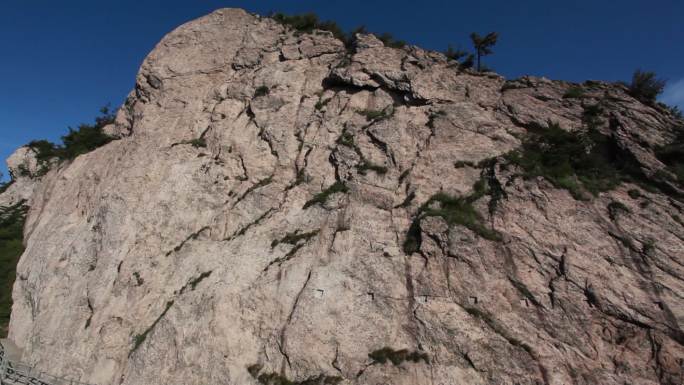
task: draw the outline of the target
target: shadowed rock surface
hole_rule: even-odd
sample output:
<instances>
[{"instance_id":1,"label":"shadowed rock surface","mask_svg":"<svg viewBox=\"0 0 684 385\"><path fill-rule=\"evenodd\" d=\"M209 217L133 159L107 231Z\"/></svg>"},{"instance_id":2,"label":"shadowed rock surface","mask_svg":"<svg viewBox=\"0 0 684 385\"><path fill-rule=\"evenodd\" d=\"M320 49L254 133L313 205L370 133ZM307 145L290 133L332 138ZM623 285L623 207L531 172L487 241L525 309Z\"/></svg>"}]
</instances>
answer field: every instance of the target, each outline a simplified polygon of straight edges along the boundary
<instances>
[{"instance_id":1,"label":"shadowed rock surface","mask_svg":"<svg viewBox=\"0 0 684 385\"><path fill-rule=\"evenodd\" d=\"M179 27L164 38L143 62L133 90L106 131L120 139L55 167L41 177L23 176L0 197L2 205L26 198L30 207L25 229L26 249L18 266L9 336L24 352L23 360L51 373L79 374L82 381L100 384L336 384L682 384L684 359L684 239L682 191L653 150L674 141L680 124L666 110L636 101L622 85L588 81L580 98L563 97L573 84L530 77L508 82L496 74L461 71L441 54L414 47L388 48L372 35L359 35L351 52L329 33L299 34L272 20L234 9L223 9ZM555 122L563 129L578 132L585 127L587 106L601 105L596 129L637 162L644 180L658 182L649 190L637 179L580 200L543 177L526 177L505 155L521 146L530 127ZM29 149L23 148L10 159L31 169L37 167ZM458 206L454 215L430 215Z\"/></svg>"}]
</instances>

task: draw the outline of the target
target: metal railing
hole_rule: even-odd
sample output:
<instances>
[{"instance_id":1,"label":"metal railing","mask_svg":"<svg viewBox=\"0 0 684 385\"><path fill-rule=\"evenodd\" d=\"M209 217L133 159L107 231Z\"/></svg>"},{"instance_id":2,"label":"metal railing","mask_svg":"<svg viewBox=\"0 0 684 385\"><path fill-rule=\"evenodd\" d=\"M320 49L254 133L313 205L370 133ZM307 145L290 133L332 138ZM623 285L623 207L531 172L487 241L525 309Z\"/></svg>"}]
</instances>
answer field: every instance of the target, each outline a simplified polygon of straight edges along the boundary
<instances>
[{"instance_id":1,"label":"metal railing","mask_svg":"<svg viewBox=\"0 0 684 385\"><path fill-rule=\"evenodd\" d=\"M72 379L54 376L38 370L34 367L22 362L10 360L5 352L5 348L0 343L0 383L3 385L95 385L85 383Z\"/></svg>"}]
</instances>

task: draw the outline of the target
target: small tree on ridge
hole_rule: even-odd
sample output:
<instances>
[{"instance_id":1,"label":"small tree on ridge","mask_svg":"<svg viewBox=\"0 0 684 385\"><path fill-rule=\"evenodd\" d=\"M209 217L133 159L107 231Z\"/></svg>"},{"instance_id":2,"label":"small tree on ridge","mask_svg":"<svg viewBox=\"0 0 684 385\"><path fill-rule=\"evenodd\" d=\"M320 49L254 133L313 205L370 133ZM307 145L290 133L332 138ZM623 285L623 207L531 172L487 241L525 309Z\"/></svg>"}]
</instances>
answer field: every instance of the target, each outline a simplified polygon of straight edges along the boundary
<instances>
[{"instance_id":1,"label":"small tree on ridge","mask_svg":"<svg viewBox=\"0 0 684 385\"><path fill-rule=\"evenodd\" d=\"M483 37L476 33L471 33L470 37L472 41L474 47L476 51L477 67L477 72L481 71L481 57L488 55L493 53L492 48L497 42L498 36L498 32L491 32Z\"/></svg>"},{"instance_id":2,"label":"small tree on ridge","mask_svg":"<svg viewBox=\"0 0 684 385\"><path fill-rule=\"evenodd\" d=\"M654 72L640 70L642 69L637 69L633 75L631 84L629 86L630 94L641 101L647 103L653 103L659 94L663 92L666 82L665 80L657 78Z\"/></svg>"}]
</instances>

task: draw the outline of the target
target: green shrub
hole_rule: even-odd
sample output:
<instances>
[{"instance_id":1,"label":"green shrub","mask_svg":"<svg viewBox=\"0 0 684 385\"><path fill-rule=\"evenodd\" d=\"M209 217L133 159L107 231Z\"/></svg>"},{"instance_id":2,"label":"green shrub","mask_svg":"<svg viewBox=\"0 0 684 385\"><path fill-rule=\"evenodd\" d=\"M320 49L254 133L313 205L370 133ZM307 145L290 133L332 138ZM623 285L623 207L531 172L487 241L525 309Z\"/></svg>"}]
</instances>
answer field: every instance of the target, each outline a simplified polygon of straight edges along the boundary
<instances>
[{"instance_id":1,"label":"green shrub","mask_svg":"<svg viewBox=\"0 0 684 385\"><path fill-rule=\"evenodd\" d=\"M36 140L29 142L27 146L31 148L36 154L36 158L39 164L45 164L52 159L57 158L62 159L64 158L63 154L58 145L57 145L46 140Z\"/></svg>"},{"instance_id":2,"label":"green shrub","mask_svg":"<svg viewBox=\"0 0 684 385\"><path fill-rule=\"evenodd\" d=\"M613 138L605 136L591 127L596 122L593 111L586 120L590 123L590 128L580 132L569 132L562 129L555 123L551 123L547 126L535 125L531 126L521 148L511 153L507 157L510 162L522 168L524 177L528 178L541 176L559 188L567 189L576 199L587 199L584 190L596 195L600 192L610 190L626 179L643 178L637 161L629 154L621 150Z\"/></svg>"},{"instance_id":3,"label":"green shrub","mask_svg":"<svg viewBox=\"0 0 684 385\"><path fill-rule=\"evenodd\" d=\"M607 208L609 215L610 219L614 221L615 220L616 220L619 214L622 213L630 213L631 211L629 208L622 203L617 201L612 201L608 204Z\"/></svg>"},{"instance_id":4,"label":"green shrub","mask_svg":"<svg viewBox=\"0 0 684 385\"><path fill-rule=\"evenodd\" d=\"M460 63L459 67L461 70L470 69L474 67L475 63L475 55L473 54L468 54Z\"/></svg>"},{"instance_id":5,"label":"green shrub","mask_svg":"<svg viewBox=\"0 0 684 385\"><path fill-rule=\"evenodd\" d=\"M345 130L345 132L344 130L338 139L337 138L337 143L351 148L355 148L355 144L353 135L349 132Z\"/></svg>"},{"instance_id":6,"label":"green shrub","mask_svg":"<svg viewBox=\"0 0 684 385\"><path fill-rule=\"evenodd\" d=\"M641 197L642 195L638 189L631 189L628 191L628 195L633 199L637 199Z\"/></svg>"},{"instance_id":7,"label":"green shrub","mask_svg":"<svg viewBox=\"0 0 684 385\"><path fill-rule=\"evenodd\" d=\"M321 30L331 32L337 39L341 40L348 49L352 47L355 39L354 37L356 33L360 33L365 34L370 33L362 26L356 28L347 34L338 24L333 21L321 21L317 15L313 13L308 13L297 15L288 15L281 13L275 13L270 17L275 20L294 29L298 34L303 33L311 33L315 30ZM390 33L383 33L375 36L380 40L388 47L400 48L406 45L404 41L395 39Z\"/></svg>"},{"instance_id":8,"label":"green shrub","mask_svg":"<svg viewBox=\"0 0 684 385\"><path fill-rule=\"evenodd\" d=\"M395 39L393 35L389 33L383 33L377 36L378 39L382 41L385 46L395 48L401 48L405 46L406 42L402 40Z\"/></svg>"},{"instance_id":9,"label":"green shrub","mask_svg":"<svg viewBox=\"0 0 684 385\"><path fill-rule=\"evenodd\" d=\"M105 134L99 126L80 125L77 130L70 129L68 134L62 137L65 151L65 157L68 159L73 159L79 155L87 153L110 142L112 138Z\"/></svg>"},{"instance_id":10,"label":"green shrub","mask_svg":"<svg viewBox=\"0 0 684 385\"><path fill-rule=\"evenodd\" d=\"M454 163L454 167L457 168L470 167L474 167L477 165L472 162L468 161L457 161Z\"/></svg>"},{"instance_id":11,"label":"green shrub","mask_svg":"<svg viewBox=\"0 0 684 385\"><path fill-rule=\"evenodd\" d=\"M369 358L375 363L384 364L390 361L393 365L397 366L406 361L411 361L417 363L423 360L426 364L430 363L428 354L424 352L414 351L408 351L407 349L395 350L388 347L384 347L368 354Z\"/></svg>"},{"instance_id":12,"label":"green shrub","mask_svg":"<svg viewBox=\"0 0 684 385\"><path fill-rule=\"evenodd\" d=\"M422 236L420 228L420 221L422 218L419 213L418 216L414 219L409 227L402 247L405 254L410 255L415 252L419 251L422 243Z\"/></svg>"},{"instance_id":13,"label":"green shrub","mask_svg":"<svg viewBox=\"0 0 684 385\"><path fill-rule=\"evenodd\" d=\"M259 97L267 95L270 91L269 87L263 85L256 88L254 94L254 98Z\"/></svg>"},{"instance_id":14,"label":"green shrub","mask_svg":"<svg viewBox=\"0 0 684 385\"><path fill-rule=\"evenodd\" d=\"M485 226L482 217L472 204L485 195L490 195L489 210L491 215L496 208L497 202L505 196L502 187L490 172L494 164L493 164L481 165L486 167L478 181L473 186L473 191L470 195L463 197L452 197L443 193L436 194L420 207L407 232L403 246L404 252L408 255L419 250L422 242L420 227L420 222L423 218L433 216L442 217L449 226L461 225L471 230L481 237L494 241L501 241L501 233Z\"/></svg>"},{"instance_id":15,"label":"green shrub","mask_svg":"<svg viewBox=\"0 0 684 385\"><path fill-rule=\"evenodd\" d=\"M271 16L275 20L294 29L299 33L311 33L317 29L331 32L334 36L348 45L350 44L350 36L344 32L342 28L338 24L333 21L320 21L317 15L312 12L298 15L288 15L281 13L277 13Z\"/></svg>"},{"instance_id":16,"label":"green shrub","mask_svg":"<svg viewBox=\"0 0 684 385\"><path fill-rule=\"evenodd\" d=\"M451 45L449 45L446 51L443 52L445 56L449 59L457 61L461 61L464 58L469 54L469 52L460 48L456 48L456 49Z\"/></svg>"},{"instance_id":17,"label":"green shrub","mask_svg":"<svg viewBox=\"0 0 684 385\"><path fill-rule=\"evenodd\" d=\"M70 160L75 158L80 155L87 153L110 142L113 138L104 133L103 129L105 126L114 122L115 115L109 111L108 107L104 107L100 110L101 115L95 118L95 124L81 124L75 129L69 127L69 131L66 135L62 136L62 144L58 145L45 140L35 140L30 142L27 146L33 149L37 153L36 157L38 162L41 167L40 173L46 172L49 166L49 162L54 159L58 161Z\"/></svg>"},{"instance_id":18,"label":"green shrub","mask_svg":"<svg viewBox=\"0 0 684 385\"><path fill-rule=\"evenodd\" d=\"M357 111L358 113L366 117L366 120L369 121L381 120L389 118L393 113L392 108L388 108L381 110L369 110L371 109Z\"/></svg>"},{"instance_id":19,"label":"green shrub","mask_svg":"<svg viewBox=\"0 0 684 385\"><path fill-rule=\"evenodd\" d=\"M274 240L271 244L271 249L281 243L285 243L293 245L297 245L301 241L307 242L310 239L316 236L320 232L317 230L314 231L301 233L297 231L291 233L287 233L284 237L278 240Z\"/></svg>"},{"instance_id":20,"label":"green shrub","mask_svg":"<svg viewBox=\"0 0 684 385\"><path fill-rule=\"evenodd\" d=\"M579 86L573 86L569 88L568 88L562 97L567 99L570 98L582 98L585 96L585 92L583 87Z\"/></svg>"},{"instance_id":21,"label":"green shrub","mask_svg":"<svg viewBox=\"0 0 684 385\"><path fill-rule=\"evenodd\" d=\"M644 71L637 69L633 75L631 83L629 86L629 92L632 96L641 101L648 104L654 103L658 95L663 91L667 81L658 78L654 72Z\"/></svg>"},{"instance_id":22,"label":"green shrub","mask_svg":"<svg viewBox=\"0 0 684 385\"><path fill-rule=\"evenodd\" d=\"M311 200L307 201L303 207L305 209L317 204L324 204L328 199L331 195L338 193L347 193L349 190L343 181L338 181L326 189L319 193L314 196Z\"/></svg>"},{"instance_id":23,"label":"green shrub","mask_svg":"<svg viewBox=\"0 0 684 385\"><path fill-rule=\"evenodd\" d=\"M358 171L361 175L366 175L367 171L373 171L378 174L383 175L387 173L388 169L384 166L378 165L367 160L363 160L365 161L356 167Z\"/></svg>"},{"instance_id":24,"label":"green shrub","mask_svg":"<svg viewBox=\"0 0 684 385\"><path fill-rule=\"evenodd\" d=\"M318 101L315 105L315 109L317 110L321 110L333 99L331 98L323 100L322 99Z\"/></svg>"},{"instance_id":25,"label":"green shrub","mask_svg":"<svg viewBox=\"0 0 684 385\"><path fill-rule=\"evenodd\" d=\"M257 378L259 373L263 367L263 366L257 363L258 364L254 364L247 367L247 369L251 376L256 379Z\"/></svg>"},{"instance_id":26,"label":"green shrub","mask_svg":"<svg viewBox=\"0 0 684 385\"><path fill-rule=\"evenodd\" d=\"M16 266L24 250L23 241L23 230L26 214L28 209L22 201L12 206L4 207L0 207L0 338L6 338L10 319L12 303L12 289L16 276Z\"/></svg>"},{"instance_id":27,"label":"green shrub","mask_svg":"<svg viewBox=\"0 0 684 385\"><path fill-rule=\"evenodd\" d=\"M335 385L340 383L343 379L338 376L329 376L321 374L309 377L302 381L293 381L280 374L274 373L260 373L263 368L263 366L259 364L254 364L247 367L247 370L252 377L257 380L259 384L264 385Z\"/></svg>"},{"instance_id":28,"label":"green shrub","mask_svg":"<svg viewBox=\"0 0 684 385\"><path fill-rule=\"evenodd\" d=\"M206 148L207 146L206 140L203 138L198 138L190 141L189 144L196 148Z\"/></svg>"},{"instance_id":29,"label":"green shrub","mask_svg":"<svg viewBox=\"0 0 684 385\"><path fill-rule=\"evenodd\" d=\"M190 145L195 148L205 148L207 147L207 143L205 138L202 137L190 140L186 140L176 143L175 142L172 146L183 144Z\"/></svg>"},{"instance_id":30,"label":"green shrub","mask_svg":"<svg viewBox=\"0 0 684 385\"><path fill-rule=\"evenodd\" d=\"M297 15L288 15L281 13L277 13L271 16L271 18L283 24L289 26L296 30L300 32L309 33L313 32L313 30L318 28L319 22L317 14L312 13L308 13Z\"/></svg>"},{"instance_id":31,"label":"green shrub","mask_svg":"<svg viewBox=\"0 0 684 385\"><path fill-rule=\"evenodd\" d=\"M654 239L650 238L643 242L641 252L645 255L652 257L654 255L656 243Z\"/></svg>"},{"instance_id":32,"label":"green shrub","mask_svg":"<svg viewBox=\"0 0 684 385\"><path fill-rule=\"evenodd\" d=\"M139 286L140 286L144 283L144 279L140 276L139 271L138 273L137 271L133 273L133 275L136 281L136 285Z\"/></svg>"},{"instance_id":33,"label":"green shrub","mask_svg":"<svg viewBox=\"0 0 684 385\"><path fill-rule=\"evenodd\" d=\"M596 130L604 123L601 117L604 113L603 109L599 103L594 105L585 105L583 109L582 120L583 126L589 130Z\"/></svg>"},{"instance_id":34,"label":"green shrub","mask_svg":"<svg viewBox=\"0 0 684 385\"><path fill-rule=\"evenodd\" d=\"M678 106L666 106L666 107L671 114L672 114L675 119L680 120L684 120L684 115Z\"/></svg>"},{"instance_id":35,"label":"green shrub","mask_svg":"<svg viewBox=\"0 0 684 385\"><path fill-rule=\"evenodd\" d=\"M439 193L430 198L423 210L424 217L437 216L442 218L450 225L461 225L467 228L486 239L497 241L500 240L500 236L497 232L486 227L483 223L483 218L474 207L472 196L466 197L453 197L443 193Z\"/></svg>"}]
</instances>

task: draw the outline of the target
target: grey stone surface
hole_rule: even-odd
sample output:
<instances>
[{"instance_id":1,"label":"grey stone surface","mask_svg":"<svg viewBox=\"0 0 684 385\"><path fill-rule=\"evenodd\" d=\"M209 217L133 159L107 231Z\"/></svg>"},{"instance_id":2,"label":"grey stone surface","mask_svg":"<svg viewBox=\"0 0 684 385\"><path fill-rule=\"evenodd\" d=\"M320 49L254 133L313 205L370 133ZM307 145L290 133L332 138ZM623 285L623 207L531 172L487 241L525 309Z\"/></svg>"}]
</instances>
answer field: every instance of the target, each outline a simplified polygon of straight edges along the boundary
<instances>
[{"instance_id":1,"label":"grey stone surface","mask_svg":"<svg viewBox=\"0 0 684 385\"><path fill-rule=\"evenodd\" d=\"M9 337L24 350L24 359L56 374L75 373L86 382L101 384L257 384L246 368L259 363L262 373L277 373L297 382L318 375L338 377L346 384L681 384L684 355L684 235L681 203L660 193L642 191L643 198L631 199L626 191L637 187L626 183L589 201L579 201L540 178L523 181L512 168L494 170L507 195L490 214L487 195L475 203L488 225L502 234L502 242L486 240L462 226L449 226L439 217L426 218L418 225L423 240L419 250L407 256L401 247L418 208L437 192L466 196L482 173L476 166L454 167L458 161L473 164L517 149L526 124L554 120L568 130L580 127L583 104L606 99L605 132L613 132L650 174L664 167L649 148L672 140L674 121L667 113L639 103L616 84L591 83L586 99L562 98L571 84L531 77L509 82L497 75L460 71L441 54L414 47L386 48L375 37L362 35L352 55L328 33L296 34L273 21L235 9L223 9L177 28L160 42L141 65L135 88L107 132L121 138L55 169L32 183L25 252L18 267ZM368 354L384 347L426 353L429 362L373 363ZM304 209L305 203L340 179L350 190ZM612 221L605 206L616 200L631 210ZM314 234L291 244L281 240L293 232ZM386 173L358 169L365 161L386 168ZM383 110L386 116L369 120L363 113ZM343 132L353 137L353 147L340 142ZM189 144L202 137L206 147Z\"/></svg>"}]
</instances>

